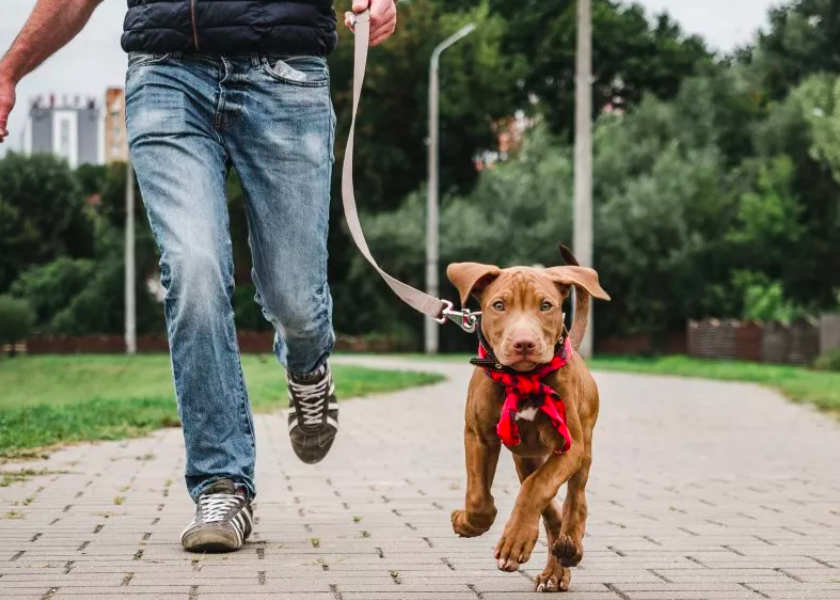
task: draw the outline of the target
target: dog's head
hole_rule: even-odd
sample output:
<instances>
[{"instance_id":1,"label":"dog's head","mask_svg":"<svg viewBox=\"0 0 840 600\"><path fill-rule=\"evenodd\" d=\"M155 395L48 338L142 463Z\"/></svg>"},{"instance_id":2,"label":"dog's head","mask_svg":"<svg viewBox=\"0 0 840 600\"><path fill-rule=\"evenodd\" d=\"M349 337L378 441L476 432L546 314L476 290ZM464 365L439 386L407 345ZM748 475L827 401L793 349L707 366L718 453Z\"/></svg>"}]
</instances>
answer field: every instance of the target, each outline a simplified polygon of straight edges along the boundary
<instances>
[{"instance_id":1,"label":"dog's head","mask_svg":"<svg viewBox=\"0 0 840 600\"><path fill-rule=\"evenodd\" d=\"M563 303L570 294L571 286L578 287L578 292L609 301L609 295L601 288L596 270L575 265L546 268L534 268L520 267L507 269L476 263L454 263L447 268L447 275L458 290L464 306L471 295L479 300L482 311L482 332L501 363L518 371L528 371L552 359L556 344L564 332Z\"/></svg>"}]
</instances>

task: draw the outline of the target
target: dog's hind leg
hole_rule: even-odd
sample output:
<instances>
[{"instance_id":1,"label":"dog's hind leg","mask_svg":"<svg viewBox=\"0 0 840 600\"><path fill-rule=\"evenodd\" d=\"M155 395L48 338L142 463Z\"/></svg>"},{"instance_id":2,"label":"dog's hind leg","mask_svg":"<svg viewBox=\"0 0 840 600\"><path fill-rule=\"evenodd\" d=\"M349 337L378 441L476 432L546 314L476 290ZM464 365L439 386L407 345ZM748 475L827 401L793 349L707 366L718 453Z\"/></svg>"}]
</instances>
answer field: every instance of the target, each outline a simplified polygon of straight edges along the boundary
<instances>
[{"instance_id":1,"label":"dog's hind leg","mask_svg":"<svg viewBox=\"0 0 840 600\"><path fill-rule=\"evenodd\" d=\"M549 548L547 563L543 572L536 577L535 589L539 592L567 591L569 587L571 572L559 563L552 552L555 545L560 536L562 520L560 506L553 499L542 513L543 522L546 532L548 548ZM524 481L528 476L539 468L544 462L545 458L527 458L514 455L514 459L520 482Z\"/></svg>"},{"instance_id":2,"label":"dog's hind leg","mask_svg":"<svg viewBox=\"0 0 840 600\"><path fill-rule=\"evenodd\" d=\"M501 448L500 444L491 445L484 440L468 425L465 430L465 445L467 477L465 508L453 511L451 515L453 530L461 537L478 537L489 530L495 520L497 512L491 490Z\"/></svg>"}]
</instances>

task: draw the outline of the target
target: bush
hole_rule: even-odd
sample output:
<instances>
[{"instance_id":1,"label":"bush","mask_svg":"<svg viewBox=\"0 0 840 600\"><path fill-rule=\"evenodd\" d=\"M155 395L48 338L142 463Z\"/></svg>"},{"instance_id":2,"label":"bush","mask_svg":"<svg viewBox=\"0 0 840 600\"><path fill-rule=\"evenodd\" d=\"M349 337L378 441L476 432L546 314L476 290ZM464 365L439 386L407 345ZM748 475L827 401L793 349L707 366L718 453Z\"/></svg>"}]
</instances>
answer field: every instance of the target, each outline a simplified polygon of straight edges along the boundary
<instances>
[{"instance_id":1,"label":"bush","mask_svg":"<svg viewBox=\"0 0 840 600\"><path fill-rule=\"evenodd\" d=\"M48 325L55 315L69 305L72 299L88 287L96 274L96 264L91 259L74 259L67 257L60 257L55 261L29 268L14 282L10 290L12 295L27 301L36 312L38 325Z\"/></svg>"},{"instance_id":2,"label":"bush","mask_svg":"<svg viewBox=\"0 0 840 600\"><path fill-rule=\"evenodd\" d=\"M827 371L840 372L840 347L824 354L817 359L814 365L814 368L821 371Z\"/></svg>"},{"instance_id":3,"label":"bush","mask_svg":"<svg viewBox=\"0 0 840 600\"><path fill-rule=\"evenodd\" d=\"M781 283L775 282L764 284L756 282L746 288L744 302L744 319L749 321L772 322L779 322L789 325L795 321L809 316L807 310L786 298Z\"/></svg>"},{"instance_id":4,"label":"bush","mask_svg":"<svg viewBox=\"0 0 840 600\"><path fill-rule=\"evenodd\" d=\"M7 295L0 297L0 344L12 344L11 356L15 355L14 344L23 340L28 336L35 322L36 317L34 311L27 302Z\"/></svg>"}]
</instances>

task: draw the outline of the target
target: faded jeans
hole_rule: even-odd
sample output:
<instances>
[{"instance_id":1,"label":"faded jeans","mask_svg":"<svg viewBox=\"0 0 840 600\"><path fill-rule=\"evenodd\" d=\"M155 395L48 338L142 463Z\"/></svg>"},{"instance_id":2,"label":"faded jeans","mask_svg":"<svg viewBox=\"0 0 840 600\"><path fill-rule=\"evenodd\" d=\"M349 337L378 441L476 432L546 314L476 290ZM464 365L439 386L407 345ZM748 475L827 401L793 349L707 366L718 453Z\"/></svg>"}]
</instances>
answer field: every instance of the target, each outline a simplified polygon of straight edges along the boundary
<instances>
[{"instance_id":1,"label":"faded jeans","mask_svg":"<svg viewBox=\"0 0 840 600\"><path fill-rule=\"evenodd\" d=\"M269 55L219 56L171 53L130 53L126 85L126 115L130 154L160 254L161 282L165 292L164 304L176 395L186 446L186 484L193 499L215 481L228 477L254 497L255 440L252 414L242 371L232 305L234 271L226 196L226 176L231 166L238 174L244 194L257 302L276 331L274 348L278 361L294 374L309 374L325 362L333 347L332 302L327 279L327 242L335 118L329 92L329 72L324 58Z\"/></svg>"}]
</instances>

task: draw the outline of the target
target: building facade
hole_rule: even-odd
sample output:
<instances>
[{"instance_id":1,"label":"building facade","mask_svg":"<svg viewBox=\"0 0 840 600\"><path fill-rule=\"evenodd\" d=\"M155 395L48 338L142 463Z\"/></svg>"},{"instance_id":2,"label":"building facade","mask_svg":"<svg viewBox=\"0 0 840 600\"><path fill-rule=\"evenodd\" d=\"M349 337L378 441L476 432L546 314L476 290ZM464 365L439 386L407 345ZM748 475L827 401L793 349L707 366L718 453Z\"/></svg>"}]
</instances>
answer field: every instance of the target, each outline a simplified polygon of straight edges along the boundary
<instances>
[{"instance_id":1,"label":"building facade","mask_svg":"<svg viewBox=\"0 0 840 600\"><path fill-rule=\"evenodd\" d=\"M125 117L125 104L124 89L116 88L109 88L106 92L104 138L104 159L107 164L115 162L128 162L128 150Z\"/></svg>"},{"instance_id":2,"label":"building facade","mask_svg":"<svg viewBox=\"0 0 840 600\"><path fill-rule=\"evenodd\" d=\"M32 100L29 115L23 136L23 150L25 154L44 153L52 154L64 158L73 169L83 164L102 164L103 153L101 112L94 99L89 99L83 103L78 95L71 103L65 96L59 104L53 95L46 102L41 96Z\"/></svg>"}]
</instances>

